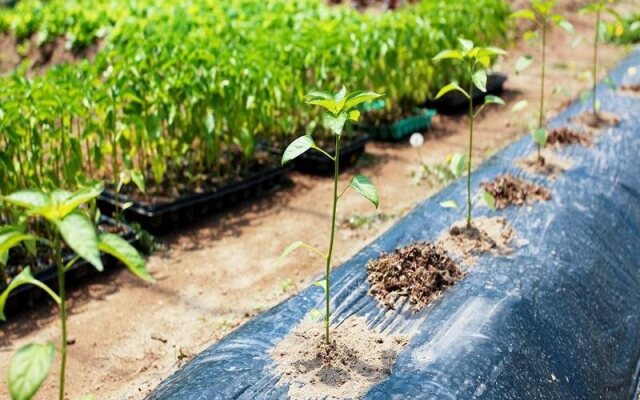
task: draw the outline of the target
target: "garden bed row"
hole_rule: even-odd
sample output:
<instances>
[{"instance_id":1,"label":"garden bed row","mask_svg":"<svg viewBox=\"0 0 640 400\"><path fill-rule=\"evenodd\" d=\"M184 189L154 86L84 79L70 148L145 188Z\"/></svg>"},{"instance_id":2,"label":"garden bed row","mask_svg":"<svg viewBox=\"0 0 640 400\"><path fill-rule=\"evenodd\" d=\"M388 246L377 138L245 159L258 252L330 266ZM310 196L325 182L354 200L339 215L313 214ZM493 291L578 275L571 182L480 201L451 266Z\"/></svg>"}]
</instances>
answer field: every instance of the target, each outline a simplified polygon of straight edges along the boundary
<instances>
[{"instance_id":1,"label":"garden bed row","mask_svg":"<svg viewBox=\"0 0 640 400\"><path fill-rule=\"evenodd\" d=\"M603 112L618 113L619 125L603 129L588 145L576 144L557 149L558 155L571 161L562 173L550 176L522 170L517 160L526 159L535 149L531 137L522 138L486 162L471 176L471 186L495 190L523 179L548 191L533 190L544 201L536 204L522 203L522 207L500 207L494 216L486 207L475 219L508 221L513 239L504 250L499 234L487 253L475 255L473 266L463 268L463 277L441 297L417 312L407 293L396 300L392 311L379 300L371 280L371 261L385 259L392 262L400 250L416 257L413 245L448 235L459 216L456 211L442 212L441 204L450 199L462 203L466 182L458 181L417 207L382 236L331 274L333 296L332 324L336 332L377 331L377 343L365 342L368 337L352 334L367 347L389 346L389 363L379 367L364 358L343 382L322 351L313 359L318 334L304 329L310 310L324 307L325 292L316 284L251 321L199 355L156 388L147 399L250 398L254 399L323 398L316 390L319 379L327 391L364 379L367 383L363 398L521 398L524 394L538 398L630 398L638 395L640 348L640 316L636 311L640 296L640 274L637 239L640 234L640 177L637 173L637 154L640 149L640 118L636 112L639 98L598 86ZM577 116L589 110L589 105L576 102L548 125L551 129L574 124ZM627 71L640 64L640 50L636 52L610 75L619 84L631 84ZM292 379L304 377L309 370L317 372L316 382ZM291 351L302 361L285 365L282 360L291 360ZM368 357L367 349L355 344L354 351ZM501 181L494 180L502 175L514 177ZM339 340L353 342L337 333ZM305 350L311 358L302 357Z\"/></svg>"}]
</instances>

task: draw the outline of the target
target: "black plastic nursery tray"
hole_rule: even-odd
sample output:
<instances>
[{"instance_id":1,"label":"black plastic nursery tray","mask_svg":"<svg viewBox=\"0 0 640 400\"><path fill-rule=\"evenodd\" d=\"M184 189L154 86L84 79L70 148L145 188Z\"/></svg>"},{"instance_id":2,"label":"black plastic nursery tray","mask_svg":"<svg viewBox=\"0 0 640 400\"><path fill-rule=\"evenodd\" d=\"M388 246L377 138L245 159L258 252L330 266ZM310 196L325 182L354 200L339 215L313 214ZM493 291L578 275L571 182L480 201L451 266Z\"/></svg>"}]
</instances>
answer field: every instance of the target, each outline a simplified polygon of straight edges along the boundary
<instances>
[{"instance_id":1,"label":"black plastic nursery tray","mask_svg":"<svg viewBox=\"0 0 640 400\"><path fill-rule=\"evenodd\" d=\"M505 217L517 231L510 256L481 256L464 279L419 313L412 313L409 304L400 305L396 311L385 310L369 295L365 264L383 251L388 252L416 241L434 240L461 217L457 211L441 209L439 202L451 199L464 203L465 182L461 179L417 207L374 242L332 272L333 326L354 315L365 317L369 326L390 333L404 333L410 337L408 345L401 351L388 377L371 388L364 399L637 399L640 353L640 246L640 160L640 99L621 96L601 84L598 93L605 110L618 113L623 121L616 127L605 130L591 147L569 146L559 151L561 156L572 159L572 167L554 180L526 174L513 165L513 160L532 154L536 146L527 135L489 160L472 175L473 187L508 172L548 187L553 199L527 207L511 207L492 213L486 208L476 208L475 216L494 215ZM148 400L223 399L287 399L287 387L276 385L279 379L270 352L314 307L323 308L323 289L312 286L254 319L201 353L161 384L148 396ZM629 66L640 67L640 49L611 75L618 85L635 78L625 74ZM589 108L587 104L575 103L550 124L553 129Z\"/></svg>"},{"instance_id":2,"label":"black plastic nursery tray","mask_svg":"<svg viewBox=\"0 0 640 400\"><path fill-rule=\"evenodd\" d=\"M391 124L387 124L377 125L369 123L365 123L359 124L359 128L369 133L373 139L385 141L399 141L404 139L414 133L425 132L430 128L432 119L436 114L436 110L426 109L419 109L413 115L398 121Z\"/></svg>"},{"instance_id":3,"label":"black plastic nursery tray","mask_svg":"<svg viewBox=\"0 0 640 400\"><path fill-rule=\"evenodd\" d=\"M328 158L317 150L311 149L300 156L293 161L294 168L299 171L315 175L330 175L334 173L334 162ZM355 165L360 157L364 153L366 144L370 139L369 134L361 134L359 133L347 142L341 145L339 157L340 170L343 171Z\"/></svg>"},{"instance_id":4,"label":"black plastic nursery tray","mask_svg":"<svg viewBox=\"0 0 640 400\"><path fill-rule=\"evenodd\" d=\"M38 304L44 299L49 299L48 295L40 288L30 285L22 285L13 290L10 294L5 305L5 310L7 314L18 311L25 308L30 308ZM67 287L70 287L100 272L88 263L82 260L72 266L68 271L65 276ZM58 282L57 266L53 265L49 265L39 269L38 272L33 272L35 278L43 282L57 292ZM121 224L121 228L124 232L120 234L129 244L136 246L138 238L136 232L129 226L125 224ZM116 259L109 255L102 253L101 256L105 270L121 264ZM102 216L101 219L101 225L117 226L113 219ZM6 285L2 284L0 287L0 292L4 291ZM71 257L65 257L65 262L70 261Z\"/></svg>"},{"instance_id":5,"label":"black plastic nursery tray","mask_svg":"<svg viewBox=\"0 0 640 400\"><path fill-rule=\"evenodd\" d=\"M456 90L448 93L436 100L430 99L425 102L425 107L437 110L438 114L450 115L463 113L468 111L468 99ZM507 75L496 73L488 75L487 84L487 92L482 92L474 87L472 96L474 105L478 105L482 103L486 95L498 95L502 93L504 89L504 84L508 78Z\"/></svg>"},{"instance_id":6,"label":"black plastic nursery tray","mask_svg":"<svg viewBox=\"0 0 640 400\"><path fill-rule=\"evenodd\" d=\"M240 202L254 198L268 192L281 183L291 168L286 166L273 168L260 172L243 181L230 184L215 191L195 194L186 195L174 201L158 204L148 204L136 202L123 213L128 221L139 223L144 229L157 234L165 233L195 221L200 217L235 206ZM113 215L117 201L115 193L106 190L98 199L98 205L101 211L108 215ZM121 195L118 202L122 204L130 201L127 196Z\"/></svg>"}]
</instances>

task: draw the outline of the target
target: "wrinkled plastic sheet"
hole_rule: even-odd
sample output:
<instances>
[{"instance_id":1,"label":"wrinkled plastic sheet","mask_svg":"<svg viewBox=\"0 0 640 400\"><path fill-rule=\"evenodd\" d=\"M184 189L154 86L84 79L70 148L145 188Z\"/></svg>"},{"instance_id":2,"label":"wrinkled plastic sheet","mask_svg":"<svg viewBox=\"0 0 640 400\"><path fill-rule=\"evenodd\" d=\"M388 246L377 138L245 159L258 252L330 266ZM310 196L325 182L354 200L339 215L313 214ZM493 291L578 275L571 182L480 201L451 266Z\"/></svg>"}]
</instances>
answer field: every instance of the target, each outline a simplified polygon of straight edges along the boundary
<instances>
[{"instance_id":1,"label":"wrinkled plastic sheet","mask_svg":"<svg viewBox=\"0 0 640 400\"><path fill-rule=\"evenodd\" d=\"M559 151L562 156L572 159L573 167L554 181L526 174L513 166L511 161L529 154L535 149L530 137L524 137L493 157L473 174L473 188L507 171L551 188L553 200L528 207L511 207L496 213L506 217L517 231L514 253L505 257L483 256L459 283L421 312L413 314L406 303L396 312L385 312L368 293L365 264L369 260L415 241L434 240L461 216L457 212L440 209L439 202L453 198L464 205L464 181L458 181L423 203L333 273L334 325L353 315L365 316L370 326L389 332L400 332L410 335L410 342L400 354L390 376L372 388L365 397L371 399L636 399L639 393L640 326L640 97L625 97L600 84L599 93L603 110L617 113L623 119L617 127L605 130L591 149L573 145ZM314 307L323 306L323 289L311 287L251 321L200 354L155 389L148 399L287 399L287 387L275 386L279 379L269 352ZM610 75L617 84L640 81L640 53L638 49ZM560 126L590 106L576 102L551 122L550 127ZM485 206L475 209L475 216L491 214ZM629 67L637 67L637 75L629 74Z\"/></svg>"}]
</instances>

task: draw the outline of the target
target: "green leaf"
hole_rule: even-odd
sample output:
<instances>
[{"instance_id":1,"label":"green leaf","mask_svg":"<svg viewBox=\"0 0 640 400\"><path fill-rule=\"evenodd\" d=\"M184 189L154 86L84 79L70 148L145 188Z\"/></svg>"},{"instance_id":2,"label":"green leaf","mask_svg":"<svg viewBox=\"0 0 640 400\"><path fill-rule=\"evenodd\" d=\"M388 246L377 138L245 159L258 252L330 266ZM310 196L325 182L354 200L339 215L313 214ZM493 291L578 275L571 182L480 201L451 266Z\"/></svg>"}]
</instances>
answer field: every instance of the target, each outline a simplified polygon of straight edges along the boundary
<instances>
[{"instance_id":1,"label":"green leaf","mask_svg":"<svg viewBox=\"0 0 640 400\"><path fill-rule=\"evenodd\" d=\"M491 210L495 212L496 210L496 204L495 199L492 194L487 191L483 191L482 197L485 203L489 208Z\"/></svg>"},{"instance_id":2,"label":"green leaf","mask_svg":"<svg viewBox=\"0 0 640 400\"><path fill-rule=\"evenodd\" d=\"M97 185L95 186L81 189L67 197L57 208L56 217L58 219L63 219L69 214L77 209L80 205L85 204L99 196L102 193L103 189L101 185Z\"/></svg>"},{"instance_id":3,"label":"green leaf","mask_svg":"<svg viewBox=\"0 0 640 400\"><path fill-rule=\"evenodd\" d=\"M458 208L458 206L455 200L447 200L439 203L440 207L449 209L453 209Z\"/></svg>"},{"instance_id":4,"label":"green leaf","mask_svg":"<svg viewBox=\"0 0 640 400\"><path fill-rule=\"evenodd\" d=\"M335 116L330 113L324 113L324 122L325 126L331 130L335 135L340 136L342 133L345 124L348 118L348 115L346 111L344 111Z\"/></svg>"},{"instance_id":5,"label":"green leaf","mask_svg":"<svg viewBox=\"0 0 640 400\"><path fill-rule=\"evenodd\" d=\"M326 293L327 289L327 281L325 280L319 280L321 281L314 282L313 285L316 286L321 287Z\"/></svg>"},{"instance_id":6,"label":"green leaf","mask_svg":"<svg viewBox=\"0 0 640 400\"><path fill-rule=\"evenodd\" d=\"M281 163L283 165L289 161L296 158L314 146L315 144L311 136L306 135L300 137L292 142L287 148L283 154Z\"/></svg>"},{"instance_id":7,"label":"green leaf","mask_svg":"<svg viewBox=\"0 0 640 400\"><path fill-rule=\"evenodd\" d=\"M29 267L25 267L19 274L15 276L4 291L0 295L0 320L4 321L6 318L4 311L5 304L8 297L11 292L18 287L27 284L31 284L40 287L48 293L57 304L60 304L60 298L43 283L34 278Z\"/></svg>"},{"instance_id":8,"label":"green leaf","mask_svg":"<svg viewBox=\"0 0 640 400\"><path fill-rule=\"evenodd\" d=\"M507 53L506 51L497 47L490 46L488 47L480 48L478 54L493 56L506 55Z\"/></svg>"},{"instance_id":9,"label":"green leaf","mask_svg":"<svg viewBox=\"0 0 640 400\"><path fill-rule=\"evenodd\" d=\"M438 61L446 59L453 59L462 60L463 56L461 52L457 50L446 50L439 52L433 59L433 61Z\"/></svg>"},{"instance_id":10,"label":"green leaf","mask_svg":"<svg viewBox=\"0 0 640 400\"><path fill-rule=\"evenodd\" d=\"M346 97L346 101L344 105L344 110L349 110L363 103L374 100L383 96L384 95L371 91L357 91L350 94Z\"/></svg>"},{"instance_id":11,"label":"green leaf","mask_svg":"<svg viewBox=\"0 0 640 400\"><path fill-rule=\"evenodd\" d=\"M520 57L519 57L517 61L516 60L515 69L517 75L526 69L531 65L533 61L533 57L530 55L524 55Z\"/></svg>"},{"instance_id":12,"label":"green leaf","mask_svg":"<svg viewBox=\"0 0 640 400\"><path fill-rule=\"evenodd\" d=\"M536 31L526 31L523 35L523 39L526 41L532 41L538 38L539 37L539 33Z\"/></svg>"},{"instance_id":13,"label":"green leaf","mask_svg":"<svg viewBox=\"0 0 640 400\"><path fill-rule=\"evenodd\" d=\"M144 176L141 171L140 171L136 169L130 171L131 179L139 190L144 193L146 190L146 186Z\"/></svg>"},{"instance_id":14,"label":"green leaf","mask_svg":"<svg viewBox=\"0 0 640 400\"><path fill-rule=\"evenodd\" d=\"M474 44L472 41L461 38L458 38L458 40L462 47L463 51L465 54L472 50L474 48Z\"/></svg>"},{"instance_id":15,"label":"green leaf","mask_svg":"<svg viewBox=\"0 0 640 400\"><path fill-rule=\"evenodd\" d=\"M573 25L567 20L560 16L555 16L553 17L558 17L560 18L555 18L554 23L561 28L567 32L571 34L575 34L575 29Z\"/></svg>"},{"instance_id":16,"label":"green leaf","mask_svg":"<svg viewBox=\"0 0 640 400\"><path fill-rule=\"evenodd\" d=\"M449 169L456 178L461 176L464 171L466 164L466 156L460 153L457 153L452 156L449 166Z\"/></svg>"},{"instance_id":17,"label":"green leaf","mask_svg":"<svg viewBox=\"0 0 640 400\"><path fill-rule=\"evenodd\" d=\"M280 263L290 254L297 249L306 245L301 241L296 241L292 243L291 243L282 253L278 258L276 262Z\"/></svg>"},{"instance_id":18,"label":"green leaf","mask_svg":"<svg viewBox=\"0 0 640 400\"><path fill-rule=\"evenodd\" d=\"M85 215L79 212L73 212L60 221L56 222L57 227L65 242L76 254L91 264L99 271L103 271L103 265L100 256L98 246L98 241L95 227Z\"/></svg>"},{"instance_id":19,"label":"green leaf","mask_svg":"<svg viewBox=\"0 0 640 400\"><path fill-rule=\"evenodd\" d=\"M51 343L43 345L41 344L31 343L20 348L13 357L9 368L8 385L12 400L29 400L35 395L42 384L49 374L55 357L55 346Z\"/></svg>"},{"instance_id":20,"label":"green leaf","mask_svg":"<svg viewBox=\"0 0 640 400\"><path fill-rule=\"evenodd\" d=\"M515 11L508 17L515 19L523 19L532 21L536 22L536 15L534 11L529 9L523 9Z\"/></svg>"},{"instance_id":21,"label":"green leaf","mask_svg":"<svg viewBox=\"0 0 640 400\"><path fill-rule=\"evenodd\" d=\"M492 104L505 105L505 103L503 99L497 96L493 95L487 95L484 100L484 104Z\"/></svg>"},{"instance_id":22,"label":"green leaf","mask_svg":"<svg viewBox=\"0 0 640 400\"><path fill-rule=\"evenodd\" d=\"M36 239L38 238L30 234L24 233L24 227L18 226L9 226L4 228L0 229L0 264L5 264L8 257L9 250L17 245L22 242L38 240Z\"/></svg>"},{"instance_id":23,"label":"green leaf","mask_svg":"<svg viewBox=\"0 0 640 400\"><path fill-rule=\"evenodd\" d=\"M485 92L486 92L487 77L487 73L484 69L480 69L473 74L472 79L474 84L480 91Z\"/></svg>"},{"instance_id":24,"label":"green leaf","mask_svg":"<svg viewBox=\"0 0 640 400\"><path fill-rule=\"evenodd\" d=\"M463 89L459 86L457 82L452 82L441 89L436 96L435 99L438 99L443 96L449 92L456 90L460 92L465 95L467 99L471 99L468 93Z\"/></svg>"},{"instance_id":25,"label":"green leaf","mask_svg":"<svg viewBox=\"0 0 640 400\"><path fill-rule=\"evenodd\" d=\"M359 110L351 110L348 115L348 119L353 121L356 122L359 120L361 114Z\"/></svg>"},{"instance_id":26,"label":"green leaf","mask_svg":"<svg viewBox=\"0 0 640 400\"><path fill-rule=\"evenodd\" d=\"M36 190L21 190L13 193L7 196L0 197L5 201L13 205L27 209L34 209L44 207L51 204L51 198L44 193L40 191Z\"/></svg>"},{"instance_id":27,"label":"green leaf","mask_svg":"<svg viewBox=\"0 0 640 400\"><path fill-rule=\"evenodd\" d=\"M533 135L532 133L534 142L538 144L540 147L544 147L546 145L548 138L548 133L547 129L543 128L539 128L534 130Z\"/></svg>"},{"instance_id":28,"label":"green leaf","mask_svg":"<svg viewBox=\"0 0 640 400\"><path fill-rule=\"evenodd\" d=\"M511 107L511 112L517 112L522 110L526 108L528 104L528 101L526 100L520 100Z\"/></svg>"},{"instance_id":29,"label":"green leaf","mask_svg":"<svg viewBox=\"0 0 640 400\"><path fill-rule=\"evenodd\" d=\"M135 248L124 239L117 235L109 233L101 233L98 239L98 249L114 257L120 261L136 276L148 282L154 282L154 280L147 270L145 260Z\"/></svg>"},{"instance_id":30,"label":"green leaf","mask_svg":"<svg viewBox=\"0 0 640 400\"><path fill-rule=\"evenodd\" d=\"M350 182L350 186L373 204L377 209L379 205L379 200L377 191L374 184L370 179L363 175L355 175Z\"/></svg>"},{"instance_id":31,"label":"green leaf","mask_svg":"<svg viewBox=\"0 0 640 400\"><path fill-rule=\"evenodd\" d=\"M320 310L316 308L313 308L308 314L311 319L315 321L320 321L324 319L325 318L325 314Z\"/></svg>"}]
</instances>

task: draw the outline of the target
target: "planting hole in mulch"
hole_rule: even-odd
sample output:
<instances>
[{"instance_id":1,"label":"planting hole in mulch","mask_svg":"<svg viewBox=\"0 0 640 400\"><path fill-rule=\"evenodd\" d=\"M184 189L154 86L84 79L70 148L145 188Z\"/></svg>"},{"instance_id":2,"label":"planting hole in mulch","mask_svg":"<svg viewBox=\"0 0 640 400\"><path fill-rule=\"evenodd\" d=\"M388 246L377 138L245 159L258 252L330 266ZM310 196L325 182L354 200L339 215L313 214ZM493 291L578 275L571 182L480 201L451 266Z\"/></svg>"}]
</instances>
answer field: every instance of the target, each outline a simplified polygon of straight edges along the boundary
<instances>
[{"instance_id":1,"label":"planting hole in mulch","mask_svg":"<svg viewBox=\"0 0 640 400\"><path fill-rule=\"evenodd\" d=\"M551 145L559 147L576 144L584 146L591 146L592 140L590 136L586 134L582 134L575 131L567 127L562 127L553 129L549 133L547 143Z\"/></svg>"},{"instance_id":2,"label":"planting hole in mulch","mask_svg":"<svg viewBox=\"0 0 640 400\"><path fill-rule=\"evenodd\" d=\"M368 329L365 317L351 317L331 330L331 343L328 347L324 342L324 323L306 319L272 349L272 357L276 364L276 370L282 375L277 385L289 385L288 393L290 400L331 399L360 399L377 383L390 373L395 362L397 355L408 342L408 337L400 334L390 335Z\"/></svg>"},{"instance_id":3,"label":"planting hole in mulch","mask_svg":"<svg viewBox=\"0 0 640 400\"><path fill-rule=\"evenodd\" d=\"M640 96L640 83L635 83L637 84L626 84L621 86L620 88L620 92L624 95Z\"/></svg>"},{"instance_id":4,"label":"planting hole in mulch","mask_svg":"<svg viewBox=\"0 0 640 400\"><path fill-rule=\"evenodd\" d=\"M571 163L569 160L559 157L545 148L542 151L542 162L538 161L537 152L535 152L524 158L514 160L514 165L528 173L535 174L544 175L553 180L559 175L571 167Z\"/></svg>"},{"instance_id":5,"label":"planting hole in mulch","mask_svg":"<svg viewBox=\"0 0 640 400\"><path fill-rule=\"evenodd\" d=\"M472 219L472 224L471 228L467 228L465 220L458 221L445 233L440 237L439 243L448 253L460 258L463 266L470 266L475 264L477 255L484 253L490 253L496 255L506 255L511 253L510 242L515 235L515 231L504 217L481 217Z\"/></svg>"},{"instance_id":6,"label":"planting hole in mulch","mask_svg":"<svg viewBox=\"0 0 640 400\"><path fill-rule=\"evenodd\" d=\"M490 182L486 182L482 184L483 189L490 193L494 197L496 204L496 208L500 209L505 208L511 205L521 206L527 204L531 204L540 201L548 201L551 197L549 190L537 184L521 179L509 174L505 174L497 178Z\"/></svg>"},{"instance_id":7,"label":"planting hole in mulch","mask_svg":"<svg viewBox=\"0 0 640 400\"><path fill-rule=\"evenodd\" d=\"M400 297L407 297L415 312L419 311L440 295L446 288L452 286L464 276L458 265L452 260L444 249L440 245L428 243L414 243L410 245L396 250L390 254L384 253L378 259L370 261L367 265L368 279L371 287L369 293L373 296L383 305L391 309L395 309L395 304Z\"/></svg>"},{"instance_id":8,"label":"planting hole in mulch","mask_svg":"<svg viewBox=\"0 0 640 400\"><path fill-rule=\"evenodd\" d=\"M576 122L581 124L587 128L590 129L592 134L594 134L605 128L615 126L620 122L620 118L616 115L612 113L601 111L596 113L592 112L586 112L579 115L573 119Z\"/></svg>"}]
</instances>

